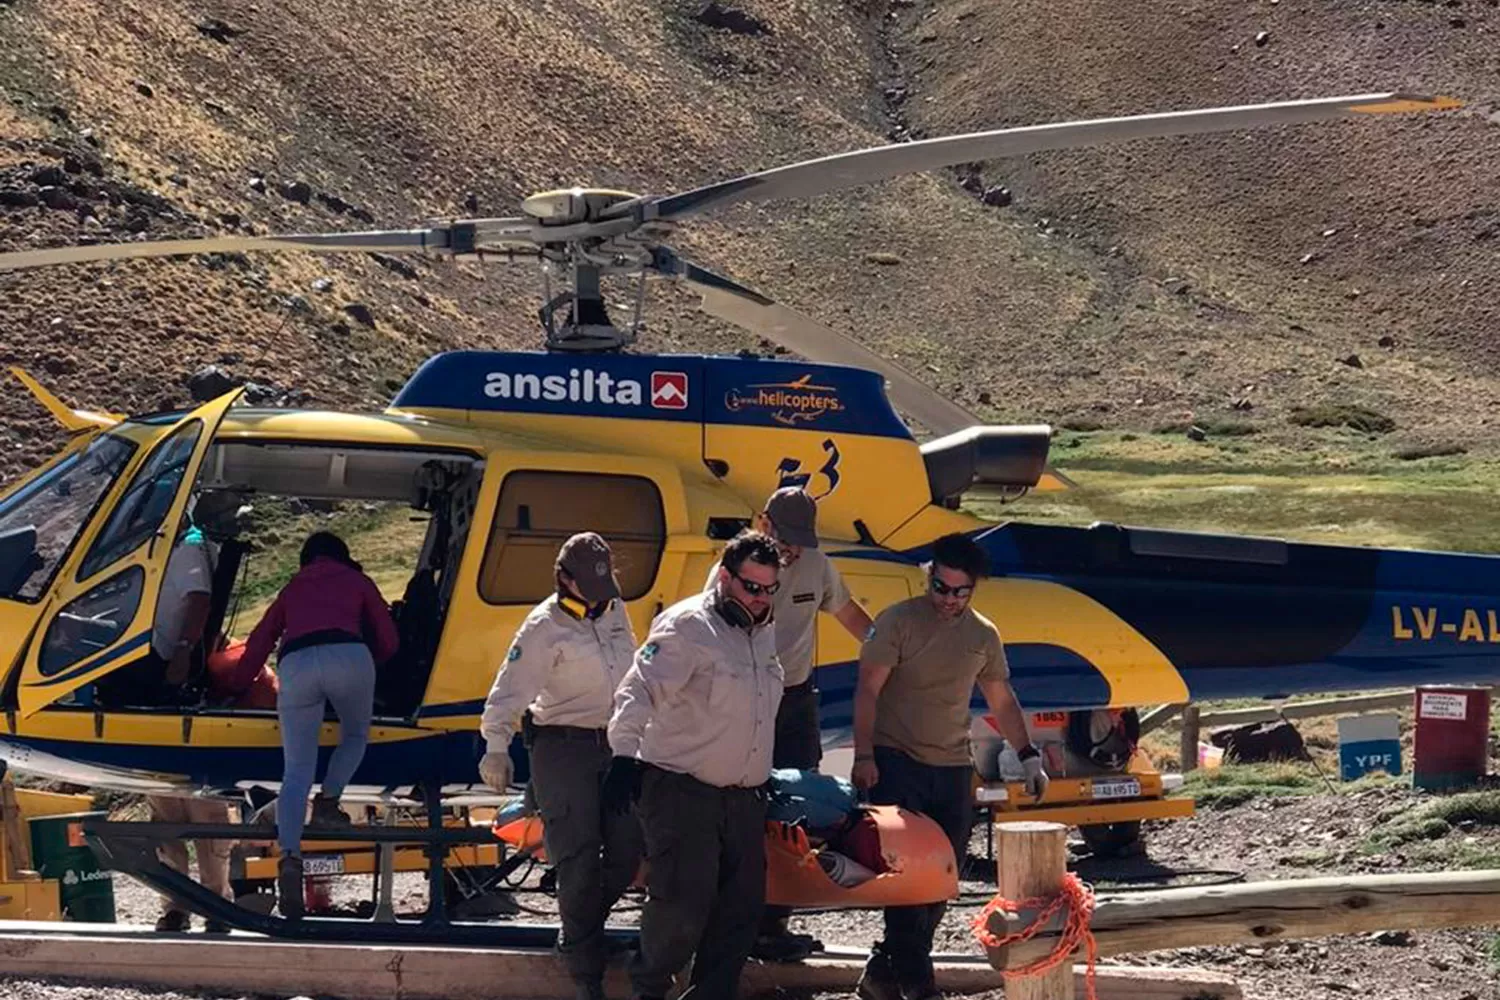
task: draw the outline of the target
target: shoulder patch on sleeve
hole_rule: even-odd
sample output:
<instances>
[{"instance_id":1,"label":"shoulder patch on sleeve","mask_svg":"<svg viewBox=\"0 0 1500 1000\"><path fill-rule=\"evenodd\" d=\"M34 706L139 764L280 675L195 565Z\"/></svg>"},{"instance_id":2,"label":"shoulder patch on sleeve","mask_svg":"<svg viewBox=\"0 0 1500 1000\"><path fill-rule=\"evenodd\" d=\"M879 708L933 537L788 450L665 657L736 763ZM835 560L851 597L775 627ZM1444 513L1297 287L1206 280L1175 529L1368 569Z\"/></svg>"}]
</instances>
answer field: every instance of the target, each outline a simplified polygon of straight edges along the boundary
<instances>
[{"instance_id":1,"label":"shoulder patch on sleeve","mask_svg":"<svg viewBox=\"0 0 1500 1000\"><path fill-rule=\"evenodd\" d=\"M650 662L660 647L654 642L650 642L642 646L639 653L640 659L644 662Z\"/></svg>"},{"instance_id":2,"label":"shoulder patch on sleeve","mask_svg":"<svg viewBox=\"0 0 1500 1000\"><path fill-rule=\"evenodd\" d=\"M868 642L874 639L876 632L876 626L873 621L867 628L864 637L864 641Z\"/></svg>"},{"instance_id":3,"label":"shoulder patch on sleeve","mask_svg":"<svg viewBox=\"0 0 1500 1000\"><path fill-rule=\"evenodd\" d=\"M522 647L518 644L513 644L508 651L506 659L511 662L518 660L522 654Z\"/></svg>"}]
</instances>

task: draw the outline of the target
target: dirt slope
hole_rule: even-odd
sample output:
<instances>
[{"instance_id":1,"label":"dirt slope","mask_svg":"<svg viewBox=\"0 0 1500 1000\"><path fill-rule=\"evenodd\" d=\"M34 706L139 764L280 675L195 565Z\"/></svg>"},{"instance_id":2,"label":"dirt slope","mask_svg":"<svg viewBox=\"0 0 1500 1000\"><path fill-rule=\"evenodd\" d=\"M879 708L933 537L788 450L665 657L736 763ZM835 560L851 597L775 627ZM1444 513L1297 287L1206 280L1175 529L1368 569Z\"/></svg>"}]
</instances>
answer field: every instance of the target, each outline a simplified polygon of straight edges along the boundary
<instances>
[{"instance_id":1,"label":"dirt slope","mask_svg":"<svg viewBox=\"0 0 1500 1000\"><path fill-rule=\"evenodd\" d=\"M1500 11L1494 1L1323 3L1289 0L1243 3L1197 0L1142 11L1129 4L1079 0L1062 6L962 0L905 10L897 34L904 113L912 126L932 135L992 126L1394 90L1455 95L1469 106L1444 115L1293 126L1043 154L984 166L984 184L1010 187L1016 214L1095 257L1117 261L1115 295L1096 295L1089 319L1074 331L1078 355L1096 360L1105 386L1115 365L1137 372L1145 395L1163 394L1208 407L1238 395L1277 408L1294 401L1363 402L1392 414L1407 428L1423 425L1469 439L1492 437L1484 424L1496 407L1497 316L1500 161ZM1164 316L1129 291L1159 282L1192 313ZM1081 397L1084 386L1073 381L1061 390ZM1357 353L1361 368L1339 362Z\"/></svg>"},{"instance_id":2,"label":"dirt slope","mask_svg":"<svg viewBox=\"0 0 1500 1000\"><path fill-rule=\"evenodd\" d=\"M797 203L738 208L683 230L679 246L899 358L992 420L1087 418L1130 428L1227 413L1286 438L1288 408L1319 401L1369 403L1398 421L1390 442L1437 436L1483 445L1500 392L1494 378L1494 204L1500 130L1487 119L1497 57L1490 5L1375 4L1350 13L1305 2L1249 5L1196 0L1136 23L1119 6L1083 0L1063 8L1014 4L736 0L732 29L699 23L699 0L527 4L250 0L14 0L0 4L0 248L186 234L405 226L433 216L512 213L522 195L559 184L592 183L657 193L797 159L878 143L904 123L920 135L1066 117L1320 94L1404 83L1458 94L1477 103L1444 121L1355 123L1048 155L985 171L1017 194L1012 207L988 207L945 172ZM186 376L210 363L258 384L257 399L378 407L428 353L453 346L535 347L539 284L531 267L258 255L64 268L0 276L0 361L29 365L74 404L134 410L187 401ZM703 318L687 295L654 291L647 346L663 350L725 350L758 342ZM56 438L12 381L0 393L0 475L39 458ZM1362 369L1335 360L1356 352Z\"/></svg>"}]
</instances>

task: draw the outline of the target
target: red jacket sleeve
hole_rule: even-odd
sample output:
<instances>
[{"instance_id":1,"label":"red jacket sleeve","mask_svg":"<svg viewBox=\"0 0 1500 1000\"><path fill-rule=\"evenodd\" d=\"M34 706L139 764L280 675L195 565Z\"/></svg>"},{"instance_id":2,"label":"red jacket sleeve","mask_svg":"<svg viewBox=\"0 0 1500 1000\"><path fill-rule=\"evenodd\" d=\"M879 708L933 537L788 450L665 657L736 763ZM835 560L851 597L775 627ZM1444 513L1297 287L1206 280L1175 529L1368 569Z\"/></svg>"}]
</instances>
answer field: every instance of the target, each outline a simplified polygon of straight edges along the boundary
<instances>
[{"instance_id":1,"label":"red jacket sleeve","mask_svg":"<svg viewBox=\"0 0 1500 1000\"><path fill-rule=\"evenodd\" d=\"M377 665L383 664L394 656L399 648L399 636L388 606L375 583L366 576L364 580L362 615L373 641L372 650L374 660Z\"/></svg>"},{"instance_id":2,"label":"red jacket sleeve","mask_svg":"<svg viewBox=\"0 0 1500 1000\"><path fill-rule=\"evenodd\" d=\"M272 603L247 639L245 650L231 677L227 678L228 686L236 692L246 690L265 664L277 640L285 629L284 590Z\"/></svg>"}]
</instances>

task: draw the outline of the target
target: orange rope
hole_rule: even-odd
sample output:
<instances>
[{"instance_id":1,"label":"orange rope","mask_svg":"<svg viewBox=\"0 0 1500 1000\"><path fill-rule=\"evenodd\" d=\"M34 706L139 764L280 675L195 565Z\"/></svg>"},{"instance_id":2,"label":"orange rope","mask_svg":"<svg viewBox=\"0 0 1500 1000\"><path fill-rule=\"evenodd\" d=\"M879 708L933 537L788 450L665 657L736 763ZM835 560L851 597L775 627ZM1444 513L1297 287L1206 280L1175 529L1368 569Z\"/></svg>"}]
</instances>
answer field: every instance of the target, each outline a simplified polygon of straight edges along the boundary
<instances>
[{"instance_id":1,"label":"orange rope","mask_svg":"<svg viewBox=\"0 0 1500 1000\"><path fill-rule=\"evenodd\" d=\"M1067 906L1062 932L1051 953L1025 966L1000 971L1005 979L1039 976L1067 962L1081 944L1087 956L1086 1000L1096 1000L1095 975L1097 944L1089 926L1095 903L1094 891L1073 873L1066 873L1059 893L1049 900L1040 897L1019 901L1008 900L997 894L971 922L976 939L987 948L995 949L1030 939L1047 926L1057 912ZM1018 912L1026 909L1038 909L1036 916L1026 928L1012 934L998 935L989 930L988 919L993 912Z\"/></svg>"}]
</instances>

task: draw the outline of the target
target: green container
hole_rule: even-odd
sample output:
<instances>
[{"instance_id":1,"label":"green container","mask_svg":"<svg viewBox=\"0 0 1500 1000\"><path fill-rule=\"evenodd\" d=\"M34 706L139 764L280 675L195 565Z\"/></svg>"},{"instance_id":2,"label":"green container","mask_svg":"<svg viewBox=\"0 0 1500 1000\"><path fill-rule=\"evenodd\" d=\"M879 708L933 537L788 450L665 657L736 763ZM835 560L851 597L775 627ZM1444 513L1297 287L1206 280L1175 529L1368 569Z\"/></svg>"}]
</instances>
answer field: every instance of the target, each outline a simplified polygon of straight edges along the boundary
<instances>
[{"instance_id":1,"label":"green container","mask_svg":"<svg viewBox=\"0 0 1500 1000\"><path fill-rule=\"evenodd\" d=\"M65 919L88 922L114 923L116 915L111 872L99 868L95 854L82 836L82 822L87 819L107 819L106 812L84 812L69 814L33 817L29 820L34 867L44 879L56 879L60 884L60 903Z\"/></svg>"}]
</instances>

